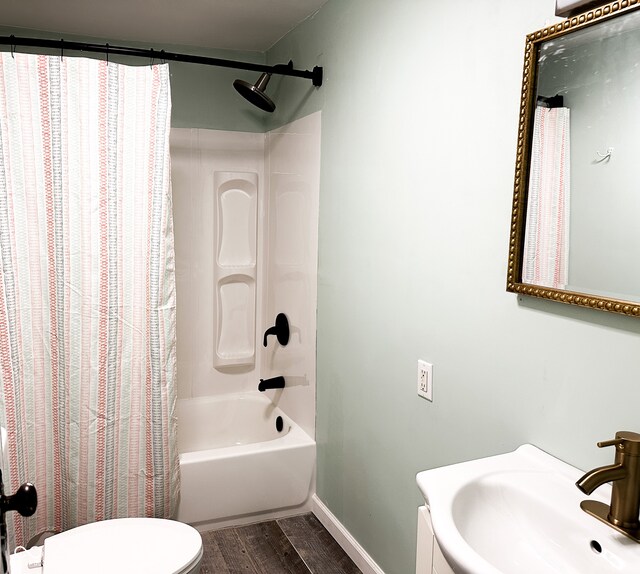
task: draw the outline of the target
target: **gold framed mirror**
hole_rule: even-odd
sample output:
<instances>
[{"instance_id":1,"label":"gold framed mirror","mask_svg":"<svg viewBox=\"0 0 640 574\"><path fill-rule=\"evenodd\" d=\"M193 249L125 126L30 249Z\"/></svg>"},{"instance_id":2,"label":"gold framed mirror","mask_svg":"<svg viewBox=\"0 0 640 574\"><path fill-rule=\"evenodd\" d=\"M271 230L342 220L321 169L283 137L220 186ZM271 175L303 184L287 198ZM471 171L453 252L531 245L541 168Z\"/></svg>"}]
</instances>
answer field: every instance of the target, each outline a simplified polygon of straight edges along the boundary
<instances>
[{"instance_id":1,"label":"gold framed mirror","mask_svg":"<svg viewBox=\"0 0 640 574\"><path fill-rule=\"evenodd\" d=\"M640 316L640 174L636 140L640 141L640 0L628 0L609 3L530 34L526 38L508 263L507 291L519 294L634 316Z\"/></svg>"}]
</instances>

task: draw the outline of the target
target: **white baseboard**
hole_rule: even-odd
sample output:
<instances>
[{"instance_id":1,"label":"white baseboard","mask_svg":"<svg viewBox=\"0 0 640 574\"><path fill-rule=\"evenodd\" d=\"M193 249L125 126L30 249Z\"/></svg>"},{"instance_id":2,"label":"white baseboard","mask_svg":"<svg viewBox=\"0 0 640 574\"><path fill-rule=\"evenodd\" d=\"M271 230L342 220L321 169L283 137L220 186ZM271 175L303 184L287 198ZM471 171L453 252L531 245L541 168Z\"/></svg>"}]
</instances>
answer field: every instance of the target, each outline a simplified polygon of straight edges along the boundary
<instances>
[{"instance_id":1,"label":"white baseboard","mask_svg":"<svg viewBox=\"0 0 640 574\"><path fill-rule=\"evenodd\" d=\"M337 518L331 512L318 497L315 493L312 497L312 511L318 519L353 561L363 574L384 574L384 572Z\"/></svg>"}]
</instances>

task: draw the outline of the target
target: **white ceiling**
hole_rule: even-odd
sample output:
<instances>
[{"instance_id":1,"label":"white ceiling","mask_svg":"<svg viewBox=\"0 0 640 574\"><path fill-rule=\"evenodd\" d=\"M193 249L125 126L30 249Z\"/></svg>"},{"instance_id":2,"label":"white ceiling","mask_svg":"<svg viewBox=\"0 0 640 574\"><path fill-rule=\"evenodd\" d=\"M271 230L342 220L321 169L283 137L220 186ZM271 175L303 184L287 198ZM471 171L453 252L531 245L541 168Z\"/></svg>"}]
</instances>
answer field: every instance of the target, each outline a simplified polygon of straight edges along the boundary
<instances>
[{"instance_id":1,"label":"white ceiling","mask_svg":"<svg viewBox=\"0 0 640 574\"><path fill-rule=\"evenodd\" d=\"M164 45L175 44L192 46L265 52L300 22L316 12L328 0L0 0L0 25L117 40L142 42L150 47L161 49Z\"/></svg>"}]
</instances>

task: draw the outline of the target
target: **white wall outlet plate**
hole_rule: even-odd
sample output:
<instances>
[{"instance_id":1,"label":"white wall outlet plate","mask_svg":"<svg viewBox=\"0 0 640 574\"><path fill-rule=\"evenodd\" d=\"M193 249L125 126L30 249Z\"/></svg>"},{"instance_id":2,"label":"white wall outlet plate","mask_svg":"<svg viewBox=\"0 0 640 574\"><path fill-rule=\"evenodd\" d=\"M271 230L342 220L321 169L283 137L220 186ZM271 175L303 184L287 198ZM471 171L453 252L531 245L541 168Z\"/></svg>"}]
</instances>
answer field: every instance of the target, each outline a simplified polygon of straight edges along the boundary
<instances>
[{"instance_id":1,"label":"white wall outlet plate","mask_svg":"<svg viewBox=\"0 0 640 574\"><path fill-rule=\"evenodd\" d=\"M422 360L418 360L417 387L417 391L418 395L432 402L433 400L433 365Z\"/></svg>"}]
</instances>

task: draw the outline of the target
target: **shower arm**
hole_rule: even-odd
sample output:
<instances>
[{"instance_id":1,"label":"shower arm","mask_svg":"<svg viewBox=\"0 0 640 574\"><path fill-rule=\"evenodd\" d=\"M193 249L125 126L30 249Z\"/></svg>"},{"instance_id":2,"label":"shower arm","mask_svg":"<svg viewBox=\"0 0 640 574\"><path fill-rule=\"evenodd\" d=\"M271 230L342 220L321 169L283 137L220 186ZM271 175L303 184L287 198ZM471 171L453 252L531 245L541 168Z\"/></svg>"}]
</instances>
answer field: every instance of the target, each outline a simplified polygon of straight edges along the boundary
<instances>
[{"instance_id":1,"label":"shower arm","mask_svg":"<svg viewBox=\"0 0 640 574\"><path fill-rule=\"evenodd\" d=\"M292 62L285 64L268 65L186 54L177 53L161 50L147 49L70 41L19 37L12 36L0 36L0 45L9 46L12 53L19 47L30 47L51 49L60 51L62 57L65 50L106 54L108 59L109 55L119 55L145 58L151 61L157 60L161 62L172 61L238 69L307 79L311 80L314 86L321 87L323 79L323 67L315 66L311 71L294 69Z\"/></svg>"}]
</instances>

